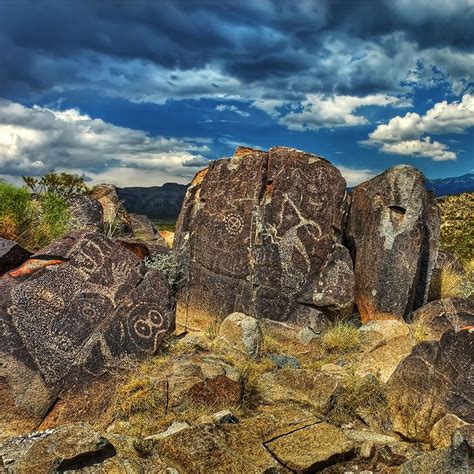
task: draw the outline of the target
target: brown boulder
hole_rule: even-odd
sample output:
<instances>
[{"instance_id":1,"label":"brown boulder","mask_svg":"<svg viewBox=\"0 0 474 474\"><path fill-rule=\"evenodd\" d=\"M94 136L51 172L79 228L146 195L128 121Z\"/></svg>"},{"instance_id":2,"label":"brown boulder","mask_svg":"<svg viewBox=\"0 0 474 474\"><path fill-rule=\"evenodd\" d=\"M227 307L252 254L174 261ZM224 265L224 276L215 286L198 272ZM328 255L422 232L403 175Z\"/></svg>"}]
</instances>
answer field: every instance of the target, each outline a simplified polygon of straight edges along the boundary
<instances>
[{"instance_id":1,"label":"brown boulder","mask_svg":"<svg viewBox=\"0 0 474 474\"><path fill-rule=\"evenodd\" d=\"M446 414L450 413L469 423L474 423L474 401L472 396L474 392L474 331L470 329L465 329L457 332L449 331L444 334L439 341L432 341L424 342L415 346L411 354L402 361L387 383L387 394L388 406L394 430L409 439L429 442L430 432L434 424Z\"/></svg>"},{"instance_id":2,"label":"brown boulder","mask_svg":"<svg viewBox=\"0 0 474 474\"><path fill-rule=\"evenodd\" d=\"M7 239L0 238L0 276L15 268L19 266L27 260L32 255L29 251L25 249L15 242Z\"/></svg>"},{"instance_id":3,"label":"brown boulder","mask_svg":"<svg viewBox=\"0 0 474 474\"><path fill-rule=\"evenodd\" d=\"M413 323L422 325L425 329L429 339L439 340L445 331L452 330L459 331L462 327L474 326L474 295L469 298L448 298L431 302L415 311L411 317Z\"/></svg>"},{"instance_id":4,"label":"brown boulder","mask_svg":"<svg viewBox=\"0 0 474 474\"><path fill-rule=\"evenodd\" d=\"M116 187L110 184L101 184L94 187L92 191L92 196L97 200L98 200L103 210L103 214L104 230L108 236L131 236L131 226L129 214L128 214L119 198Z\"/></svg>"},{"instance_id":5,"label":"brown boulder","mask_svg":"<svg viewBox=\"0 0 474 474\"><path fill-rule=\"evenodd\" d=\"M30 268L25 263L23 271L12 272L0 280L0 335L2 342L0 350L0 398L5 409L3 422L7 426L19 418L30 420L35 424L40 422L61 391L67 387L86 381L157 351L163 336L174 327L173 298L169 285L157 271L147 271L140 258L102 235L76 231L41 251L34 261L39 262Z\"/></svg>"},{"instance_id":6,"label":"brown boulder","mask_svg":"<svg viewBox=\"0 0 474 474\"><path fill-rule=\"evenodd\" d=\"M311 297L318 287L318 279L335 280L332 284L345 296L341 300L344 307L351 306L351 267L339 272L338 251L345 252L338 244L342 238L345 209L345 182L339 171L325 159L289 148L277 147L266 152L239 148L233 158L213 161L207 169L196 176L188 190L177 225L174 245L182 270L183 285L179 292L177 317L179 323L186 327L202 329L218 315L242 312L251 316L282 321L294 320L300 307L308 304L318 307L319 302ZM331 308L340 304L325 293L321 306ZM348 262L344 255L340 269Z\"/></svg>"},{"instance_id":7,"label":"brown boulder","mask_svg":"<svg viewBox=\"0 0 474 474\"><path fill-rule=\"evenodd\" d=\"M103 216L103 210L101 205L98 200L89 194L76 194L70 196L67 201L68 206L71 219L71 228L75 229L79 229L102 233L104 231Z\"/></svg>"},{"instance_id":8,"label":"brown boulder","mask_svg":"<svg viewBox=\"0 0 474 474\"><path fill-rule=\"evenodd\" d=\"M426 191L423 175L413 167L402 165L394 167L354 188L348 222L347 235L349 245L354 262L355 284L355 301L364 323L376 319L400 319L407 318L411 311L423 305L427 301L430 278L437 258L439 235L439 213L433 195Z\"/></svg>"}]
</instances>

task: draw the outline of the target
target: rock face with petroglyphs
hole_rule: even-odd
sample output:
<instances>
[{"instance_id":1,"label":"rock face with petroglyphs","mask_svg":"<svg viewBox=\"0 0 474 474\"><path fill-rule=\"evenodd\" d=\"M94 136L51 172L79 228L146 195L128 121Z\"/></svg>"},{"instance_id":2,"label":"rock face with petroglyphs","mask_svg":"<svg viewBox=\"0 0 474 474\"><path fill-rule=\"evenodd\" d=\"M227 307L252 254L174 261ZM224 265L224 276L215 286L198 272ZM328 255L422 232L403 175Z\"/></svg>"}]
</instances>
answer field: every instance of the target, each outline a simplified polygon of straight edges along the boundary
<instances>
[{"instance_id":1,"label":"rock face with petroglyphs","mask_svg":"<svg viewBox=\"0 0 474 474\"><path fill-rule=\"evenodd\" d=\"M347 229L347 236L354 264L355 282L355 301L364 323L376 319L406 319L412 311L427 302L430 279L437 257L439 241L439 216L437 207L432 194L426 191L423 175L413 167L403 165L391 168L376 177L357 186L352 192L350 212Z\"/></svg>"},{"instance_id":2,"label":"rock face with petroglyphs","mask_svg":"<svg viewBox=\"0 0 474 474\"><path fill-rule=\"evenodd\" d=\"M258 317L282 321L296 320L299 313L308 307L330 312L351 311L354 282L349 253L341 244L347 205L345 188L346 184L339 171L325 159L289 148L277 147L265 152L239 147L233 157L212 162L208 168L197 175L190 186L178 221L174 249L182 268L182 283L178 296L177 323L193 328L206 326L216 315L225 316L235 311ZM344 297L328 291L332 287ZM321 290L320 282L324 282L325 291Z\"/></svg>"},{"instance_id":3,"label":"rock face with petroglyphs","mask_svg":"<svg viewBox=\"0 0 474 474\"><path fill-rule=\"evenodd\" d=\"M174 299L167 281L155 270L147 270L140 258L120 245L102 235L83 231L75 231L35 255L21 266L3 277L0 282L0 400L3 408L2 423L8 424L11 416L11 428L22 419L34 425L41 420L62 390L78 382L82 384L112 370L157 351L163 336L174 328Z\"/></svg>"}]
</instances>

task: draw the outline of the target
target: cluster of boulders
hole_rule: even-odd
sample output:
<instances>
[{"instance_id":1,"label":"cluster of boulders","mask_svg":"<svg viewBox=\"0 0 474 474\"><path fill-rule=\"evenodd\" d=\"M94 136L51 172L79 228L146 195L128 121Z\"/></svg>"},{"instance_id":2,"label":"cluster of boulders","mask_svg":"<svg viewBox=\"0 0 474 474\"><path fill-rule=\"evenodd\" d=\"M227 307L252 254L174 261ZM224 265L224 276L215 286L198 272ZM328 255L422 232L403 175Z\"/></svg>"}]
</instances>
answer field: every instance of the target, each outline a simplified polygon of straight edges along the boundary
<instances>
[{"instance_id":1,"label":"cluster of boulders","mask_svg":"<svg viewBox=\"0 0 474 474\"><path fill-rule=\"evenodd\" d=\"M340 172L324 158L278 146L266 152L240 147L232 158L215 161L197 175L189 187L177 225L172 252L147 217L130 214L122 206L114 186L100 185L91 193L71 197L69 203L75 231L33 254L12 242L0 240L0 436L0 472L59 472L81 470L92 472L330 472L377 470L390 466L401 472L469 472L474 454L474 302L472 297L440 299L438 275L446 265L456 266L454 258L439 250L439 215L434 197L425 189L423 174L409 166L394 167L348 192ZM137 437L126 420L111 419L104 434L89 426L114 405L121 372L165 349L176 326L180 351L168 356L118 397L130 397L129 412L145 405L155 418L174 419L165 429ZM349 317L359 319L361 348L350 360L343 355L317 367L302 363L300 355L313 350L335 323ZM336 423L332 417L337 397L346 392L351 376L381 388L388 418L383 422L363 404L354 408L357 423ZM169 276L145 263L148 256L172 255L178 270L174 284L170 286ZM250 383L257 395L251 416L237 413L249 396L249 369L252 364L263 364ZM299 350L294 354L265 349L269 336ZM190 407L205 407L205 413L183 421Z\"/></svg>"}]
</instances>

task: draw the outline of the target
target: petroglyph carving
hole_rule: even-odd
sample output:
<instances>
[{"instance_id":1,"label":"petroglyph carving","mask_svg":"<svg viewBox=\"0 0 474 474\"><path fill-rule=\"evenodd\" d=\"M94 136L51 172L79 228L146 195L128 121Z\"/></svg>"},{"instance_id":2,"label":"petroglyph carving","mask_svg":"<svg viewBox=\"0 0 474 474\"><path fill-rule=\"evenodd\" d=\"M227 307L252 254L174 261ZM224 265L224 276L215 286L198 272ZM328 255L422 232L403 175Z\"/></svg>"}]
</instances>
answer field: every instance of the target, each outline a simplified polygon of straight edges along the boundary
<instances>
[{"instance_id":1,"label":"petroglyph carving","mask_svg":"<svg viewBox=\"0 0 474 474\"><path fill-rule=\"evenodd\" d=\"M238 235L241 231L243 228L243 222L242 217L235 213L231 213L224 218L226 229L229 235L234 236Z\"/></svg>"}]
</instances>

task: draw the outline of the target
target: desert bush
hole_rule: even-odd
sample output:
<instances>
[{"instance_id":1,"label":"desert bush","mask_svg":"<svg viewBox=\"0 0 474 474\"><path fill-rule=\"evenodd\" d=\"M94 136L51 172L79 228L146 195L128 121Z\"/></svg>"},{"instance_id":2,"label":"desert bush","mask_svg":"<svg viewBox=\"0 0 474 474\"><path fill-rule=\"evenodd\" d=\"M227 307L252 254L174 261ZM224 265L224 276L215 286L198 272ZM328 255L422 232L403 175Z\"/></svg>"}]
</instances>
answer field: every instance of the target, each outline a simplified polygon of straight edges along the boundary
<instances>
[{"instance_id":1,"label":"desert bush","mask_svg":"<svg viewBox=\"0 0 474 474\"><path fill-rule=\"evenodd\" d=\"M322 340L323 347L327 350L341 353L350 352L358 349L361 343L361 336L357 327L352 322L342 320L339 321L323 335Z\"/></svg>"},{"instance_id":2,"label":"desert bush","mask_svg":"<svg viewBox=\"0 0 474 474\"><path fill-rule=\"evenodd\" d=\"M33 193L38 195L47 194L52 194L66 198L74 194L78 194L88 192L88 189L84 182L84 178L79 176L67 173L57 173L51 172L39 178L35 178L31 176L22 176L23 180L26 185Z\"/></svg>"},{"instance_id":3,"label":"desert bush","mask_svg":"<svg viewBox=\"0 0 474 474\"><path fill-rule=\"evenodd\" d=\"M175 258L172 253L163 253L150 258L145 259L145 263L148 268L157 270L161 272L167 279L170 285L174 285L176 282L178 271L178 266Z\"/></svg>"},{"instance_id":4,"label":"desert bush","mask_svg":"<svg viewBox=\"0 0 474 474\"><path fill-rule=\"evenodd\" d=\"M0 183L0 237L16 241L21 245L30 250L35 250L62 236L69 230L70 218L68 207L65 199L55 194L47 193L34 197L25 188L21 188L5 183Z\"/></svg>"}]
</instances>

